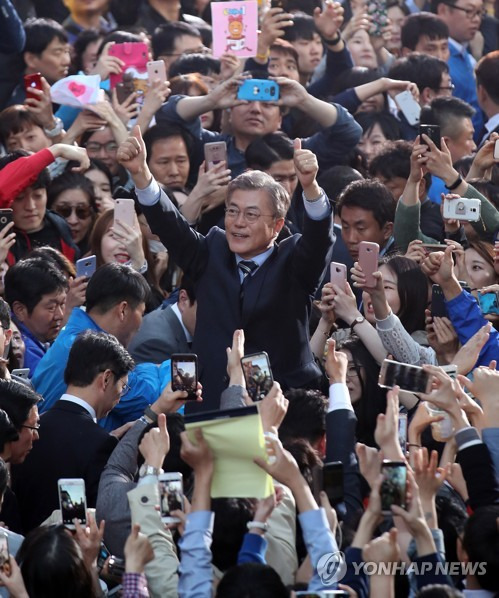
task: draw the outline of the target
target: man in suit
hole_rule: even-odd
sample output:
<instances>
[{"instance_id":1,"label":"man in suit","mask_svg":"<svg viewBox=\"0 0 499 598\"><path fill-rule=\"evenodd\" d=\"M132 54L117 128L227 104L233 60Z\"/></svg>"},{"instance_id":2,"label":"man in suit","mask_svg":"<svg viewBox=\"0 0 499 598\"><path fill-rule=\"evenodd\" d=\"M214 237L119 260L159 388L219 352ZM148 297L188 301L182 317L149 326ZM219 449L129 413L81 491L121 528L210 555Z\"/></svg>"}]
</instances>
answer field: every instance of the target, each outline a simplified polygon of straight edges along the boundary
<instances>
[{"instance_id":1,"label":"man in suit","mask_svg":"<svg viewBox=\"0 0 499 598\"><path fill-rule=\"evenodd\" d=\"M494 132L499 133L499 93L498 89L499 69L499 50L482 57L478 64L476 69L478 102L487 118L482 133L482 137L476 142L481 146L490 136Z\"/></svg>"},{"instance_id":2,"label":"man in suit","mask_svg":"<svg viewBox=\"0 0 499 598\"><path fill-rule=\"evenodd\" d=\"M70 351L65 373L66 391L52 409L41 416L40 423L40 439L22 465L12 470L13 487L18 499L25 531L29 530L39 525L59 506L57 480L63 478L84 478L88 507L95 507L99 480L102 471L117 442L116 438L97 425L97 419L105 416L119 401L121 396L127 389L128 374L133 367L133 360L116 338L107 333L88 331L77 338Z\"/></svg>"},{"instance_id":3,"label":"man in suit","mask_svg":"<svg viewBox=\"0 0 499 598\"><path fill-rule=\"evenodd\" d=\"M136 363L150 362L159 363L169 359L173 353L192 353L191 347L196 321L196 310L197 306L193 286L183 277L179 292L178 300L175 304L157 309L145 316L139 329L128 346L129 351Z\"/></svg>"},{"instance_id":4,"label":"man in suit","mask_svg":"<svg viewBox=\"0 0 499 598\"><path fill-rule=\"evenodd\" d=\"M274 376L284 388L317 384L320 373L309 346L308 320L313 296L324 272L334 242L330 203L315 179L318 169L316 156L310 151L301 149L301 140L295 140L295 167L303 190L305 211L303 235L295 234L276 245L276 239L283 226L289 203L289 196L285 189L270 176L259 171L245 172L230 183L226 201L225 231L214 226L205 238L193 230L161 190L151 174L146 161L146 152L139 128L135 127L132 134L118 149L118 158L123 166L128 169L135 183L137 195L152 230L167 247L172 258L193 282L198 302L196 328L193 341L193 350L199 357L200 377L204 387L202 410L219 408L220 395L225 385L226 348L231 346L234 329L244 329L248 353L268 351Z\"/></svg>"}]
</instances>

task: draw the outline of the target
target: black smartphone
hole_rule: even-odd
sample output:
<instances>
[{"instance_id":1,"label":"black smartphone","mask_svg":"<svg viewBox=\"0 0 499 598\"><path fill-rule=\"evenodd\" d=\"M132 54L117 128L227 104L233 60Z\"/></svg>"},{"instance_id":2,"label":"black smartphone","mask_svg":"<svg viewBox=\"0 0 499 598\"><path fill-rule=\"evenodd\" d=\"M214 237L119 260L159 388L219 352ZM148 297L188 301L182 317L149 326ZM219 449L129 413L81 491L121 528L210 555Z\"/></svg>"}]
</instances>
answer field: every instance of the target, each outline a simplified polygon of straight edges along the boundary
<instances>
[{"instance_id":1,"label":"black smartphone","mask_svg":"<svg viewBox=\"0 0 499 598\"><path fill-rule=\"evenodd\" d=\"M443 292L439 284L433 284L432 287L431 312L432 317L448 317L448 313Z\"/></svg>"},{"instance_id":2,"label":"black smartphone","mask_svg":"<svg viewBox=\"0 0 499 598\"><path fill-rule=\"evenodd\" d=\"M263 399L272 387L273 379L269 358L267 353L263 351L262 352L246 355L241 359L241 363L246 384L247 391L252 401L258 401Z\"/></svg>"},{"instance_id":3,"label":"black smartphone","mask_svg":"<svg viewBox=\"0 0 499 598\"><path fill-rule=\"evenodd\" d=\"M172 354L171 358L172 376L172 381L171 383L173 391L184 391L188 392L187 400L196 400L197 396L196 394L198 383L198 366L197 355L193 354Z\"/></svg>"},{"instance_id":4,"label":"black smartphone","mask_svg":"<svg viewBox=\"0 0 499 598\"><path fill-rule=\"evenodd\" d=\"M331 504L333 506L344 501L343 463L339 461L337 462L333 462L325 463L323 469L323 489L326 493Z\"/></svg>"},{"instance_id":5,"label":"black smartphone","mask_svg":"<svg viewBox=\"0 0 499 598\"><path fill-rule=\"evenodd\" d=\"M424 124L419 124L419 132L420 140L422 144L426 144L422 136L424 134L428 136L433 142L439 150L441 149L440 134L440 125Z\"/></svg>"},{"instance_id":6,"label":"black smartphone","mask_svg":"<svg viewBox=\"0 0 499 598\"><path fill-rule=\"evenodd\" d=\"M384 388L392 388L395 386L399 386L401 390L417 393L429 393L431 389L432 377L421 367L385 359L382 364L379 376L378 385Z\"/></svg>"},{"instance_id":7,"label":"black smartphone","mask_svg":"<svg viewBox=\"0 0 499 598\"><path fill-rule=\"evenodd\" d=\"M13 219L13 210L9 208L5 208L7 209L0 209L0 230L1 230L7 226Z\"/></svg>"},{"instance_id":8,"label":"black smartphone","mask_svg":"<svg viewBox=\"0 0 499 598\"><path fill-rule=\"evenodd\" d=\"M381 509L383 514L387 515L392 513L391 508L392 505L400 506L401 508L405 508L406 500L406 490L407 468L405 462L389 461L383 461L382 468L383 479L380 490L381 502Z\"/></svg>"}]
</instances>

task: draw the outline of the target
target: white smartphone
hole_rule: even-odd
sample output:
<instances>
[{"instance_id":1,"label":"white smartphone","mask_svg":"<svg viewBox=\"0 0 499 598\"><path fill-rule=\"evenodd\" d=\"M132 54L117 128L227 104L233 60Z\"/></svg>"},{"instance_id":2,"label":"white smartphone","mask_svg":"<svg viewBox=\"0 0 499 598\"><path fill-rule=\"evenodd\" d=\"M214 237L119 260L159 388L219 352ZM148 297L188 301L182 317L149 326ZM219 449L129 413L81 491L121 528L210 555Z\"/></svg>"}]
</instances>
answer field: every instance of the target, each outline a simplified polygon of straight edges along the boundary
<instances>
[{"instance_id":1,"label":"white smartphone","mask_svg":"<svg viewBox=\"0 0 499 598\"><path fill-rule=\"evenodd\" d=\"M346 265L341 263L331 262L330 269L330 282L338 286L343 290L345 289L345 283L347 279L347 270Z\"/></svg>"},{"instance_id":2,"label":"white smartphone","mask_svg":"<svg viewBox=\"0 0 499 598\"><path fill-rule=\"evenodd\" d=\"M460 197L456 198L450 199L445 198L443 204L443 219L454 219L462 221L476 222L480 220L481 206L481 200L477 198L465 198Z\"/></svg>"},{"instance_id":3,"label":"white smartphone","mask_svg":"<svg viewBox=\"0 0 499 598\"><path fill-rule=\"evenodd\" d=\"M23 379L28 380L29 378L30 369L28 368L20 368L18 369L13 369L11 373L13 375Z\"/></svg>"},{"instance_id":4,"label":"white smartphone","mask_svg":"<svg viewBox=\"0 0 499 598\"><path fill-rule=\"evenodd\" d=\"M86 502L85 483L83 479L79 478L73 478L69 479L58 479L58 487L59 499L62 521L63 525L69 529L75 529L74 520L77 519L81 525L86 525L86 517L87 507Z\"/></svg>"},{"instance_id":5,"label":"white smartphone","mask_svg":"<svg viewBox=\"0 0 499 598\"><path fill-rule=\"evenodd\" d=\"M495 142L494 150L494 154L493 156L495 160L499 160L499 140L498 138Z\"/></svg>"},{"instance_id":6,"label":"white smartphone","mask_svg":"<svg viewBox=\"0 0 499 598\"><path fill-rule=\"evenodd\" d=\"M420 118L421 108L418 102L414 98L410 91L407 90L400 93L395 96L395 100L398 106L408 122L411 126L415 126L419 124Z\"/></svg>"},{"instance_id":7,"label":"white smartphone","mask_svg":"<svg viewBox=\"0 0 499 598\"><path fill-rule=\"evenodd\" d=\"M114 215L114 222L120 221L126 224L131 227L134 227L135 219L135 207L134 200L130 198L119 198L115 200Z\"/></svg>"},{"instance_id":8,"label":"white smartphone","mask_svg":"<svg viewBox=\"0 0 499 598\"><path fill-rule=\"evenodd\" d=\"M165 64L163 60L157 60L155 61L151 61L147 63L148 79L151 84L155 79L159 79L162 83L167 81L166 68Z\"/></svg>"},{"instance_id":9,"label":"white smartphone","mask_svg":"<svg viewBox=\"0 0 499 598\"><path fill-rule=\"evenodd\" d=\"M160 506L161 519L165 523L171 523L180 522L180 519L171 515L172 511L179 510L184 510L183 483L183 475L179 472L169 472L158 475L159 486Z\"/></svg>"},{"instance_id":10,"label":"white smartphone","mask_svg":"<svg viewBox=\"0 0 499 598\"><path fill-rule=\"evenodd\" d=\"M95 273L96 267L96 258L95 254L90 256L79 259L76 263L76 277L83 277L89 278Z\"/></svg>"}]
</instances>

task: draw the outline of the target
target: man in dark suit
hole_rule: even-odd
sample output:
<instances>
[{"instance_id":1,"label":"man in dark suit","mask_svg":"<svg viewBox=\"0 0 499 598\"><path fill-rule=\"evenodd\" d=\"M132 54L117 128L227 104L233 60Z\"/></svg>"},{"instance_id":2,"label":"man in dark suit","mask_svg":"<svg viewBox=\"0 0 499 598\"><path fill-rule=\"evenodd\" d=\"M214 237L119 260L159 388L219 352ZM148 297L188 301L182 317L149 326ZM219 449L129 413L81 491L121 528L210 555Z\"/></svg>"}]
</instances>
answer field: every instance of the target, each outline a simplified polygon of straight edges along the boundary
<instances>
[{"instance_id":1,"label":"man in dark suit","mask_svg":"<svg viewBox=\"0 0 499 598\"><path fill-rule=\"evenodd\" d=\"M62 478L84 478L88 507L95 507L99 478L108 458L116 445L117 440L97 424L97 419L105 416L119 401L121 396L127 389L128 374L133 367L133 360L123 346L109 333L87 331L77 338L70 351L65 373L67 391L54 406L40 417L39 439L23 464L14 468L12 474L13 488L18 498L24 529L28 531L42 523L59 506L57 481Z\"/></svg>"},{"instance_id":2,"label":"man in dark suit","mask_svg":"<svg viewBox=\"0 0 499 598\"><path fill-rule=\"evenodd\" d=\"M184 277L180 286L178 300L175 304L159 308L145 316L139 329L128 346L129 351L136 363L150 362L159 363L169 359L173 353L192 353L191 347L196 321L196 311L197 305L192 285Z\"/></svg>"},{"instance_id":3,"label":"man in dark suit","mask_svg":"<svg viewBox=\"0 0 499 598\"><path fill-rule=\"evenodd\" d=\"M283 226L289 203L289 196L285 189L270 176L259 171L245 172L230 183L226 201L225 231L213 226L206 237L195 232L162 191L152 176L147 165L145 148L139 128L135 127L133 133L118 149L118 158L133 177L138 197L150 226L169 250L171 257L194 283L198 304L193 350L199 357L200 377L204 387L202 410L219 408L220 395L225 385L226 348L231 346L234 329L244 329L247 353L268 351L274 377L284 388L314 385L321 374L309 346L308 320L313 296L324 272L334 242L330 203L315 179L318 169L316 156L309 150L302 150L300 140L295 140L295 168L303 190L305 211L303 234L296 234L276 244L276 239Z\"/></svg>"},{"instance_id":4,"label":"man in dark suit","mask_svg":"<svg viewBox=\"0 0 499 598\"><path fill-rule=\"evenodd\" d=\"M481 132L483 136L476 141L481 147L486 140L490 137L493 132L499 133L499 93L498 89L499 67L499 49L482 57L478 63L476 69L478 103L485 114L487 119Z\"/></svg>"}]
</instances>

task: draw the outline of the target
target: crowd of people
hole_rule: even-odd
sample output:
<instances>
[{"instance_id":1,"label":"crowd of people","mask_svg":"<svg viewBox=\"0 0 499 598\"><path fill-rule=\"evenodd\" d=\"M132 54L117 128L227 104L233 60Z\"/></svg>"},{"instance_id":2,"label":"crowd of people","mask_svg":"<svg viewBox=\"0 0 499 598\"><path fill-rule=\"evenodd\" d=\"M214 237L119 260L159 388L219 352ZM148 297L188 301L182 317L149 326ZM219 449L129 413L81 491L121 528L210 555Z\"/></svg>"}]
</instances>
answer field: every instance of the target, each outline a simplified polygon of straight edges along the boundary
<instances>
[{"instance_id":1,"label":"crowd of people","mask_svg":"<svg viewBox=\"0 0 499 598\"><path fill-rule=\"evenodd\" d=\"M191 598L342 597L489 598L499 596L499 70L499 4L490 0L258 0L257 48L250 58L229 50L214 58L213 41L221 30L205 0L0 0L0 595L16 598L179 597ZM123 49L141 48L148 63L148 79L137 84L124 73ZM100 85L93 100L79 107L55 94L65 82L77 98L87 80ZM247 84L254 93L272 87L273 97L241 95Z\"/></svg>"}]
</instances>

